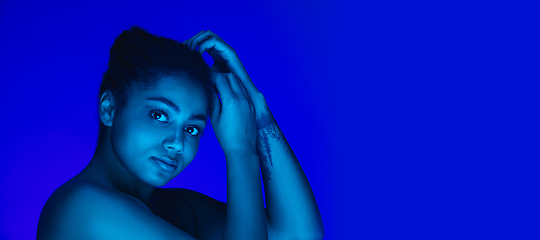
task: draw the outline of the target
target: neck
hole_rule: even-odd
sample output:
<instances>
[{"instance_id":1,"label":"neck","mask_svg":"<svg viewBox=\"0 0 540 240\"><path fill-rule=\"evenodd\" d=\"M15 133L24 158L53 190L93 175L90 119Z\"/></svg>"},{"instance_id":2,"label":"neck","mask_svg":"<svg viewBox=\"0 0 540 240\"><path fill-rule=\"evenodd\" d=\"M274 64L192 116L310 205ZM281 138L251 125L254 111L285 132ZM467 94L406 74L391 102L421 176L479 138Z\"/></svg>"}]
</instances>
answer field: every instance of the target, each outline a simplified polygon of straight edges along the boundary
<instances>
[{"instance_id":1,"label":"neck","mask_svg":"<svg viewBox=\"0 0 540 240\"><path fill-rule=\"evenodd\" d=\"M90 162L82 172L76 176L80 179L97 184L119 192L125 193L138 199L148 206L155 187L148 184L135 177L132 173L128 171L115 155L113 151L110 136L104 136L98 141L98 145Z\"/></svg>"}]
</instances>

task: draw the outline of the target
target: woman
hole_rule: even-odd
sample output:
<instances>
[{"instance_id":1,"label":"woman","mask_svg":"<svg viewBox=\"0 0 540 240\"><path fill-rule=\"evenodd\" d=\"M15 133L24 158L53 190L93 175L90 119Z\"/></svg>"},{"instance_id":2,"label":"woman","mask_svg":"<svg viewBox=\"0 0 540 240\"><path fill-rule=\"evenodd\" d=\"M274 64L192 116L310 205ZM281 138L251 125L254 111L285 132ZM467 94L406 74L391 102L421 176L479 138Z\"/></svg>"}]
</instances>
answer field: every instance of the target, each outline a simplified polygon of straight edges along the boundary
<instances>
[{"instance_id":1,"label":"woman","mask_svg":"<svg viewBox=\"0 0 540 240\"><path fill-rule=\"evenodd\" d=\"M111 48L108 70L104 75L99 94L100 133L94 156L86 168L59 188L50 196L41 213L37 233L37 239L321 239L324 234L321 216L309 184L295 156L272 115L263 96L255 87L233 49L218 36L210 31L202 31L182 43L169 39L155 36L138 27L133 27L128 31L122 32ZM217 139L225 153L227 170L227 204L205 195L188 189L159 188L179 174L194 158L209 117ZM264 208L258 167L262 168L267 207ZM205 51L216 61L210 69L201 56Z\"/></svg>"}]
</instances>

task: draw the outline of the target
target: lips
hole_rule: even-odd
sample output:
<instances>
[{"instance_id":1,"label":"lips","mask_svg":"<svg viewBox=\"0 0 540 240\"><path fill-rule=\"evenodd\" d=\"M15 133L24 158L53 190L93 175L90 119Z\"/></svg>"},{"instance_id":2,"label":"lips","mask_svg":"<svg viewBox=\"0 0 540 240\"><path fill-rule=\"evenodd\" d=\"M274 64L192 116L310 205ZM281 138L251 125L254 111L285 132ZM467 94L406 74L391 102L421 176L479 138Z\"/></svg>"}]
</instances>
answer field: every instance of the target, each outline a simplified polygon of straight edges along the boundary
<instances>
[{"instance_id":1,"label":"lips","mask_svg":"<svg viewBox=\"0 0 540 240\"><path fill-rule=\"evenodd\" d=\"M179 163L175 160L169 157L158 157L154 156L151 158L155 158L153 159L163 162L168 165L176 167L178 164Z\"/></svg>"}]
</instances>

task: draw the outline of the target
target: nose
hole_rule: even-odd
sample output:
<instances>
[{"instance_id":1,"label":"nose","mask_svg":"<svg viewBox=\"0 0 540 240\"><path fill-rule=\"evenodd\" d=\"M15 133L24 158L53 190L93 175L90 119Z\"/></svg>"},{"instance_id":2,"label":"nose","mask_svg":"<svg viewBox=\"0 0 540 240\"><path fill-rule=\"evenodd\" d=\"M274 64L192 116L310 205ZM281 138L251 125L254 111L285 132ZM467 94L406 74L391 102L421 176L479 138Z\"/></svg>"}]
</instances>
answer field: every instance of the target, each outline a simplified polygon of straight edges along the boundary
<instances>
[{"instance_id":1,"label":"nose","mask_svg":"<svg viewBox=\"0 0 540 240\"><path fill-rule=\"evenodd\" d=\"M163 143L163 147L168 151L174 151L178 153L178 154L182 153L184 146L183 139L183 135L181 134L177 134L177 133L164 139Z\"/></svg>"}]
</instances>

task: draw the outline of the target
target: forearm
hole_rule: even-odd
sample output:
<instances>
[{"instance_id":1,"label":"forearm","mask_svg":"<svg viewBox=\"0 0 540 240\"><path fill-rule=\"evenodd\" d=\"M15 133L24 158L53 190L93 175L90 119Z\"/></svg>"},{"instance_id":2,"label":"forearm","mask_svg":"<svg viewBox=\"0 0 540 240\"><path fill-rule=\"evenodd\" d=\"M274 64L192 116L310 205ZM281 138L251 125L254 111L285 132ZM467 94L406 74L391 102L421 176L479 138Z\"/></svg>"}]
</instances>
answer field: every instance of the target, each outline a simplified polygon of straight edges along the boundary
<instances>
[{"instance_id":1,"label":"forearm","mask_svg":"<svg viewBox=\"0 0 540 240\"><path fill-rule=\"evenodd\" d=\"M266 110L258 113L257 120L257 152L261 161L260 165L265 189L266 207L266 212L269 222L268 231L276 231L280 236L296 237L299 239L322 238L324 231L322 220L314 195L307 179L296 157L267 106Z\"/></svg>"},{"instance_id":2,"label":"forearm","mask_svg":"<svg viewBox=\"0 0 540 240\"><path fill-rule=\"evenodd\" d=\"M252 153L244 152L226 154L227 178L227 210L225 227L222 239L267 239L267 230L266 215L264 211L264 205L260 180L258 156L254 150Z\"/></svg>"}]
</instances>

